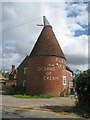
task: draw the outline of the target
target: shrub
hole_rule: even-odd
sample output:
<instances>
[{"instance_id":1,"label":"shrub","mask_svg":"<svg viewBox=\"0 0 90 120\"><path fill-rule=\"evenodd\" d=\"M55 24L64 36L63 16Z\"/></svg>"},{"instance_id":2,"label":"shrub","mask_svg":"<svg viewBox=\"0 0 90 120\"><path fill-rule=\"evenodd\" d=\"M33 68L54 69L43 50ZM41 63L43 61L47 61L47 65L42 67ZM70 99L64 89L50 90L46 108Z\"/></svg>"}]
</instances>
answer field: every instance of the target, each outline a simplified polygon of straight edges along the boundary
<instances>
[{"instance_id":1,"label":"shrub","mask_svg":"<svg viewBox=\"0 0 90 120\"><path fill-rule=\"evenodd\" d=\"M79 74L78 78L77 76L76 85L76 90L78 98L77 106L80 108L81 108L82 112L83 110L85 114L85 111L89 117L90 115L90 107L89 103L90 99L90 92L88 88L90 87L90 69L88 70L83 72Z\"/></svg>"},{"instance_id":2,"label":"shrub","mask_svg":"<svg viewBox=\"0 0 90 120\"><path fill-rule=\"evenodd\" d=\"M89 79L89 70L81 73L80 74L77 79L76 84L76 89L78 97L78 99L79 103L83 103L88 104L88 100L90 96L90 92L88 90L89 85L90 87L90 83L88 77Z\"/></svg>"}]
</instances>

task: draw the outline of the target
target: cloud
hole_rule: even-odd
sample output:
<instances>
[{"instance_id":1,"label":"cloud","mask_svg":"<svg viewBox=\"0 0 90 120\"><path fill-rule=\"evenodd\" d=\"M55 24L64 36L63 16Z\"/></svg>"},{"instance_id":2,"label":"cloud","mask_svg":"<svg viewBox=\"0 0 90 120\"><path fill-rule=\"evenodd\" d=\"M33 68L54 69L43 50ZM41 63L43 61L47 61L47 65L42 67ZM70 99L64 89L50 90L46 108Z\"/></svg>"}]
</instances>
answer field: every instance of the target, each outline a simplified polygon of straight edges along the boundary
<instances>
[{"instance_id":1,"label":"cloud","mask_svg":"<svg viewBox=\"0 0 90 120\"><path fill-rule=\"evenodd\" d=\"M67 55L67 60L68 58L67 63L67 64L78 65L84 65L88 64L88 57L84 57L83 55Z\"/></svg>"},{"instance_id":2,"label":"cloud","mask_svg":"<svg viewBox=\"0 0 90 120\"><path fill-rule=\"evenodd\" d=\"M30 3L32 2L28 3L24 2L25 3L11 2L12 3L6 2L8 3L3 3L3 7L2 11L3 15L3 19L2 24L4 32L2 33L3 37L2 36L3 44L3 68L9 70L10 70L11 65L15 63L16 67L19 65L26 55L30 54L31 51L42 29L42 27L38 27L37 24L42 24L42 16L46 16L53 28L53 30L61 47L64 52L67 59L67 65L71 65L71 69L73 65L74 67L73 69L79 68L79 67L83 69L82 70L86 69L88 54L88 38L87 34L83 34L77 37L75 37L75 31L79 30L83 31L87 28L82 27L85 25L87 26L88 22L87 20L88 18L87 4L83 4L79 3L76 4L72 2L72 5L70 2L66 3L65 2L61 2L58 4L57 2L53 3L42 2L34 3L36 2ZM17 27L15 29L15 26L19 26ZM8 28L13 28L11 29ZM83 67L80 66L85 66Z\"/></svg>"},{"instance_id":3,"label":"cloud","mask_svg":"<svg viewBox=\"0 0 90 120\"><path fill-rule=\"evenodd\" d=\"M83 71L88 69L88 67L89 69L88 64L82 65L77 65L69 64L68 66L74 71L72 72L76 72L77 69L81 71L83 70Z\"/></svg>"},{"instance_id":4,"label":"cloud","mask_svg":"<svg viewBox=\"0 0 90 120\"><path fill-rule=\"evenodd\" d=\"M74 55L72 54L77 55L89 56L88 55L88 36L86 35L82 35L78 37L74 37L70 39L66 39L67 41L65 46L63 47L66 48L65 51L66 54L69 54ZM69 44L69 42L70 42L70 43Z\"/></svg>"}]
</instances>

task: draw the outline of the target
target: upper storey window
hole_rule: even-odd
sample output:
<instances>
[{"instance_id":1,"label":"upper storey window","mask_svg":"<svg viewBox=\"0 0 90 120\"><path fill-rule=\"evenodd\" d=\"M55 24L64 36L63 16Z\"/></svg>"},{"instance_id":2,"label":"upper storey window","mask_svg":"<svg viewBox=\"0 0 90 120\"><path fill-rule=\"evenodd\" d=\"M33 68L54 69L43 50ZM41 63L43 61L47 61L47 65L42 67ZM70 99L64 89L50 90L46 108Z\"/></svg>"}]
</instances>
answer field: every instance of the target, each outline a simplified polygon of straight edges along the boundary
<instances>
[{"instance_id":1,"label":"upper storey window","mask_svg":"<svg viewBox=\"0 0 90 120\"><path fill-rule=\"evenodd\" d=\"M24 68L24 74L27 74L28 70L28 68Z\"/></svg>"}]
</instances>

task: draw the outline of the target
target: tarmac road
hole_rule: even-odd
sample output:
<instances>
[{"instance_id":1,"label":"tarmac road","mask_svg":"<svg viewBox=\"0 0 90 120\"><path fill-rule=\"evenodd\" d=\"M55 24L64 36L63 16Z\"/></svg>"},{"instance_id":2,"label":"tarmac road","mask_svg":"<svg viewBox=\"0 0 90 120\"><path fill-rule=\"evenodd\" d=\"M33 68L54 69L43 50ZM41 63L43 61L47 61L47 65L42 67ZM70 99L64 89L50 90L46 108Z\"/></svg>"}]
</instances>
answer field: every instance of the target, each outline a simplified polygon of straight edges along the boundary
<instances>
[{"instance_id":1,"label":"tarmac road","mask_svg":"<svg viewBox=\"0 0 90 120\"><path fill-rule=\"evenodd\" d=\"M18 108L7 107L3 107L3 118L76 118L76 117L68 115L64 115L53 113L55 112L50 112L43 110L39 109L27 110L23 110L22 108L16 109Z\"/></svg>"},{"instance_id":2,"label":"tarmac road","mask_svg":"<svg viewBox=\"0 0 90 120\"><path fill-rule=\"evenodd\" d=\"M74 99L68 98L59 98L43 99L25 99L15 98L7 95L0 95L0 99L1 97L2 96L2 103L1 101L0 105L2 108L2 117L5 118L80 118L79 116L72 113L70 113L60 112L60 109L66 106L71 107L75 104L75 99L73 98ZM59 112L55 112L55 110L59 110ZM1 94L1 90L0 92Z\"/></svg>"}]
</instances>

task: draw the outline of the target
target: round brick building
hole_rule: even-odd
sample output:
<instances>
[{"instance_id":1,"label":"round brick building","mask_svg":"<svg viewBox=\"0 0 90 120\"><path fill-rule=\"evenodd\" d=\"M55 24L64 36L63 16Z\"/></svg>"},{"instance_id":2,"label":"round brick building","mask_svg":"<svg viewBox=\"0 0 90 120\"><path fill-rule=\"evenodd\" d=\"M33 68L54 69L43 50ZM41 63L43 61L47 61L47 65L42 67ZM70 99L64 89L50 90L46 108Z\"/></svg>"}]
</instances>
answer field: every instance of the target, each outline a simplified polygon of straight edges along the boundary
<instances>
[{"instance_id":1,"label":"round brick building","mask_svg":"<svg viewBox=\"0 0 90 120\"><path fill-rule=\"evenodd\" d=\"M26 89L27 93L31 95L35 95L46 94L54 96L58 96L62 93L64 89L63 82L63 75L65 74L66 68L66 59L62 50L55 36L51 26L44 16L44 27L30 55L28 58L28 62L27 64L28 68L27 81L27 85Z\"/></svg>"}]
</instances>

